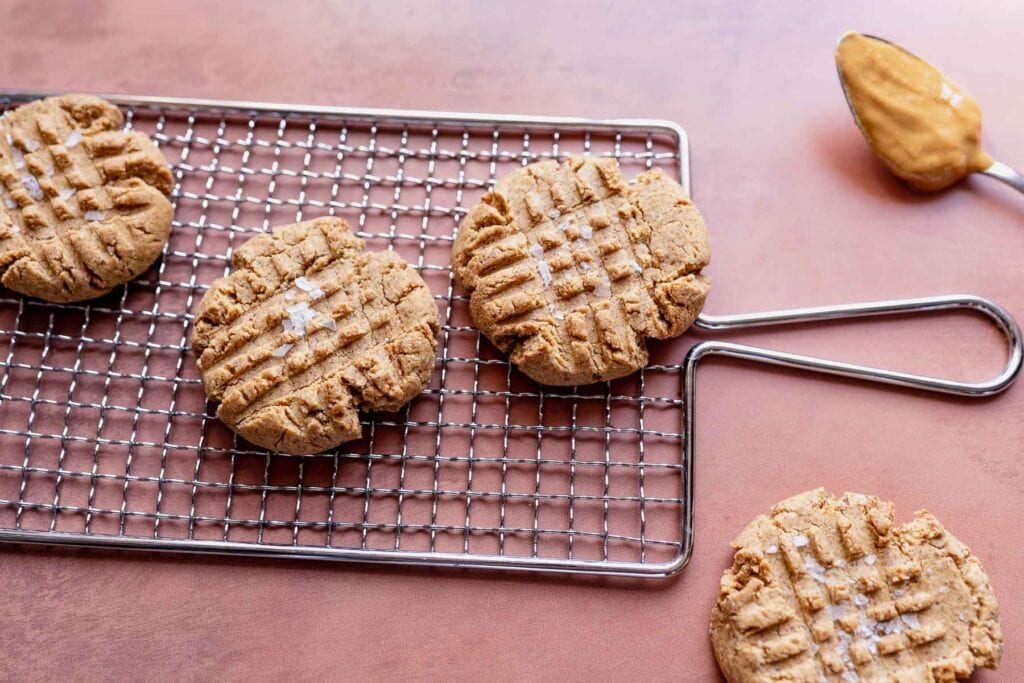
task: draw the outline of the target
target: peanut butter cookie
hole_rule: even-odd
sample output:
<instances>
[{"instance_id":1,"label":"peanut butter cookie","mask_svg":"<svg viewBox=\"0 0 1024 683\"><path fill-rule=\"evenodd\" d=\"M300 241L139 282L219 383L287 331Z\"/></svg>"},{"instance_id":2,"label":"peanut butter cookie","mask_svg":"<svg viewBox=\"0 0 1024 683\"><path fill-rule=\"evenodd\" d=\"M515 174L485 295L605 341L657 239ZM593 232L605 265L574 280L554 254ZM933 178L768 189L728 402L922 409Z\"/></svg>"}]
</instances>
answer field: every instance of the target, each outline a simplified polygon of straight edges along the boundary
<instances>
[{"instance_id":1,"label":"peanut butter cookie","mask_svg":"<svg viewBox=\"0 0 1024 683\"><path fill-rule=\"evenodd\" d=\"M174 184L164 156L144 133L122 130L124 119L116 105L90 95L67 95L34 101L9 112L0 120L0 281L13 291L54 302L72 302L98 297L142 274L159 256L171 230L172 208L166 196Z\"/></svg>"},{"instance_id":2,"label":"peanut butter cookie","mask_svg":"<svg viewBox=\"0 0 1024 683\"><path fill-rule=\"evenodd\" d=\"M663 339L681 335L700 313L710 282L700 271L710 260L706 228L697 208L686 198L680 186L657 170L640 174L632 187L625 181L615 160L575 157L561 164L552 160L531 164L504 177L462 221L454 246L453 267L457 283L471 292L470 311L476 326L528 376L545 385L575 385L619 378L647 365L646 337Z\"/></svg>"},{"instance_id":3,"label":"peanut butter cookie","mask_svg":"<svg viewBox=\"0 0 1024 683\"><path fill-rule=\"evenodd\" d=\"M844 681L949 681L969 677L976 667L997 668L1002 645L997 602L981 563L927 511L917 512L911 522L894 527L893 505L874 497L850 493L837 500L819 488L778 503L768 516L757 517L732 543L736 551L733 566L724 572L710 627L713 650L726 679L733 683L780 681Z\"/></svg>"},{"instance_id":4,"label":"peanut butter cookie","mask_svg":"<svg viewBox=\"0 0 1024 683\"><path fill-rule=\"evenodd\" d=\"M294 454L313 454L361 436L359 410L395 410L422 392L428 384L435 365L439 312L422 277L394 252L366 253L362 240L351 234L345 220L331 217L276 228L250 240L232 254L233 273L214 282L198 306L192 340L208 398L220 402L216 416L248 441L271 450Z\"/></svg>"}]
</instances>

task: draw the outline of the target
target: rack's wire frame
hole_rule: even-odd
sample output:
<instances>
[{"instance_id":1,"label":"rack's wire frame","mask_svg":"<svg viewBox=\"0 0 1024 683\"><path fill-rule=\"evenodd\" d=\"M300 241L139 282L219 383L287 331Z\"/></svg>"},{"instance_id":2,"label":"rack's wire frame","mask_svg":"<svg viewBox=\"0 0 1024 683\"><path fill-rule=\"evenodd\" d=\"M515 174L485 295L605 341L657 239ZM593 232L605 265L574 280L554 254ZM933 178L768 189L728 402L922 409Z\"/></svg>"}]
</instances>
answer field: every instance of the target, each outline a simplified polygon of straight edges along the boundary
<instances>
[{"instance_id":1,"label":"rack's wire frame","mask_svg":"<svg viewBox=\"0 0 1024 683\"><path fill-rule=\"evenodd\" d=\"M678 399L674 404L680 409L679 498L678 552L669 560L653 561L627 561L609 559L607 551L608 493L604 495L606 551L603 560L573 558L569 527L570 550L568 558L539 556L535 540L533 556L472 553L466 547L462 553L450 552L331 547L263 543L211 540L125 535L122 521L121 533L108 535L0 528L0 541L194 553L322 559L369 563L659 578L674 576L684 568L692 555L694 539L693 514L697 368L703 358L716 355L815 372L968 397L988 396L1003 391L1015 381L1024 360L1021 331L1011 316L995 303L973 295L952 295L729 315L700 314L695 327L715 331L874 316L918 314L957 309L977 312L993 323L1006 339L1009 355L1001 372L984 381L966 382L817 358L728 342L703 341L690 348L682 364L659 367L679 371ZM686 192L690 192L689 146L686 132L674 122L648 119L606 120L566 117L520 116L308 106L246 102L107 95L109 100L126 107L166 107L195 111L288 116L332 117L374 125L423 126L451 125L467 127L599 132L616 135L626 132L669 135L676 140L677 175ZM32 99L48 93L0 91L0 102ZM0 380L0 400L10 367L10 354L4 364L5 374ZM20 512L25 503L20 497L15 503ZM225 537L230 519L225 518ZM38 367L37 382L44 371ZM52 508L56 520L56 500Z\"/></svg>"},{"instance_id":2,"label":"rack's wire frame","mask_svg":"<svg viewBox=\"0 0 1024 683\"><path fill-rule=\"evenodd\" d=\"M692 462L680 438L678 552L668 561L621 561L608 558L606 548L604 560L572 558L570 530L570 551L568 559L538 556L535 545L533 556L404 550L389 550L241 542L125 535L122 522L121 533L110 535L87 533L66 533L51 529L46 531L0 528L0 541L162 551L339 560L354 562L468 568L566 572L583 574L643 577L667 577L677 574L689 560L693 546ZM359 108L127 95L100 95L122 107L185 110L205 115L296 116L341 120L347 123L360 122L375 129L382 126L454 127L514 132L546 131L566 134L574 132L608 136L647 135L667 136L675 142L672 153L679 182L689 195L691 185L688 137L684 129L673 121L646 119L596 119L573 117L533 116ZM48 96L55 93L0 90L0 101L7 104ZM686 411L682 409L682 364L666 366L680 373L680 392L678 400L680 437L685 434ZM4 503L17 506L19 517L26 502L21 499ZM605 500L605 524L607 529L607 494ZM10 361L9 357L4 367L6 377ZM40 366L36 381L44 372ZM57 470L58 484L63 473Z\"/></svg>"}]
</instances>

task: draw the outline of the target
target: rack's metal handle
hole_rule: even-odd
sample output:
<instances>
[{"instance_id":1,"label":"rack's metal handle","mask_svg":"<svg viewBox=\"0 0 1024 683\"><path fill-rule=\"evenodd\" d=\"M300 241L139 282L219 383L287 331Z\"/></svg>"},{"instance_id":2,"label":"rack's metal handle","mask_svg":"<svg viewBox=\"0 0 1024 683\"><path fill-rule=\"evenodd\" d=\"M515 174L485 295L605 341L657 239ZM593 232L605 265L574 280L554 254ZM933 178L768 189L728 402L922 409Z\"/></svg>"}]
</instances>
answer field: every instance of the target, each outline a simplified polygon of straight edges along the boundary
<instances>
[{"instance_id":1,"label":"rack's metal handle","mask_svg":"<svg viewBox=\"0 0 1024 683\"><path fill-rule=\"evenodd\" d=\"M973 397L989 396L1005 390L1019 374L1024 356L1020 327L1006 311L987 299L970 295L944 296L794 309L758 313L718 316L700 314L695 326L708 330L723 330L880 315L909 314L956 309L969 309L987 316L1006 337L1009 348L1009 357L1003 370L996 376L981 382L964 382L813 357L723 341L704 341L693 346L686 355L682 390L684 397L684 462L686 470L681 493L688 500L693 500L694 486L693 466L696 434L696 372L700 360L707 355L719 355L841 376L950 394ZM684 508L681 530L682 549L678 558L668 566L667 576L680 572L690 558L694 542L694 522L693 507Z\"/></svg>"},{"instance_id":2,"label":"rack's metal handle","mask_svg":"<svg viewBox=\"0 0 1024 683\"><path fill-rule=\"evenodd\" d=\"M987 316L1008 339L1009 355L1006 365L999 374L985 381L967 382L818 358L728 342L710 341L699 343L690 350L686 357L687 403L692 407L696 364L702 356L716 354L872 381L957 395L977 397L991 395L1002 391L1012 384L1020 371L1024 354L1020 328L1011 316L997 304L981 297L970 295L950 295L931 297L782 310L758 313L718 316L701 314L695 323L696 327L709 330L723 330L883 315L910 314L956 309L969 309Z\"/></svg>"}]
</instances>

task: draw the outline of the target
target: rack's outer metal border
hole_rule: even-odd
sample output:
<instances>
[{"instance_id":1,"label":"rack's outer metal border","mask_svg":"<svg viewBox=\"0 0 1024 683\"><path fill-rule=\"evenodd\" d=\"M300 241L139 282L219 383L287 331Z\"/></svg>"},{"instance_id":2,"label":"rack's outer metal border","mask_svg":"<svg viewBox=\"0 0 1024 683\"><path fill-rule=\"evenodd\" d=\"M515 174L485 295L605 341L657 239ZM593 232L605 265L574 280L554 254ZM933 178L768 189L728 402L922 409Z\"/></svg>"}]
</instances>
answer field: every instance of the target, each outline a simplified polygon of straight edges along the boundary
<instances>
[{"instance_id":1,"label":"rack's outer metal border","mask_svg":"<svg viewBox=\"0 0 1024 683\"><path fill-rule=\"evenodd\" d=\"M681 417L683 436L680 452L682 468L681 496L685 502L681 511L680 552L668 562L628 562L609 560L588 560L411 551L384 551L306 546L267 545L236 542L154 538L0 529L0 542L139 550L156 550L182 553L312 559L393 565L505 570L646 578L665 578L677 575L691 560L693 547L693 458L688 449L690 424L693 417L693 407L684 404ZM692 195L688 135L676 122L657 119L596 119L577 117L538 116L413 110L356 108L275 103L108 94L98 94L113 103L124 106L144 106L246 113L251 112L335 117L395 124L423 124L438 123L468 126L549 127L564 130L601 130L613 133L625 130L647 133L659 132L675 136L677 143L679 180L687 195ZM0 99L8 101L36 99L57 94L52 92L0 89ZM684 399L685 371L680 364L680 399Z\"/></svg>"}]
</instances>

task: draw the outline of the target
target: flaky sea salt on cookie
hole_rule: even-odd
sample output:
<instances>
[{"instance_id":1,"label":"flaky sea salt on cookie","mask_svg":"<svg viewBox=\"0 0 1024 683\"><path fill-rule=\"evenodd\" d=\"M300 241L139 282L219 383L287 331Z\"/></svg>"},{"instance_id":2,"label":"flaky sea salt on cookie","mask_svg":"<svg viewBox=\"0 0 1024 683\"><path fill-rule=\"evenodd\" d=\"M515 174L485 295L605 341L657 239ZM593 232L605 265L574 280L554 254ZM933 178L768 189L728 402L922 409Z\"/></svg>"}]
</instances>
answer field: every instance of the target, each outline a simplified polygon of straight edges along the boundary
<instances>
[{"instance_id":1,"label":"flaky sea salt on cookie","mask_svg":"<svg viewBox=\"0 0 1024 683\"><path fill-rule=\"evenodd\" d=\"M272 450L293 454L315 454L361 436L359 410L395 410L424 391L434 371L439 325L438 310L422 277L394 252L367 252L344 220L331 217L280 227L252 239L233 253L233 273L214 282L198 306L192 341L208 398L220 402L216 416L248 441Z\"/></svg>"},{"instance_id":2,"label":"flaky sea salt on cookie","mask_svg":"<svg viewBox=\"0 0 1024 683\"><path fill-rule=\"evenodd\" d=\"M657 170L640 174L632 186L627 183L614 159L573 157L561 164L552 160L532 164L507 175L463 219L453 249L453 271L459 284L471 292L470 313L477 327L526 375L546 385L575 385L619 378L647 365L646 338L664 339L681 335L699 315L711 283L701 272L709 260L708 234L700 214L679 185Z\"/></svg>"},{"instance_id":3,"label":"flaky sea salt on cookie","mask_svg":"<svg viewBox=\"0 0 1024 683\"><path fill-rule=\"evenodd\" d=\"M67 95L34 101L7 113L0 121L0 281L12 290L54 302L70 302L98 297L142 274L158 257L169 237L173 208L165 195L171 191L174 182L163 155L144 133L122 130L124 119L116 105L90 95Z\"/></svg>"},{"instance_id":4,"label":"flaky sea salt on cookie","mask_svg":"<svg viewBox=\"0 0 1024 683\"><path fill-rule=\"evenodd\" d=\"M918 512L912 521L895 527L892 504L871 496L848 493L837 500L820 488L783 501L748 525L734 541L734 565L723 573L710 627L712 646L722 671L731 683L783 681L856 683L860 681L951 681L969 677L976 668L997 668L1003 647L997 603L989 580L976 557L927 511Z\"/></svg>"}]
</instances>

